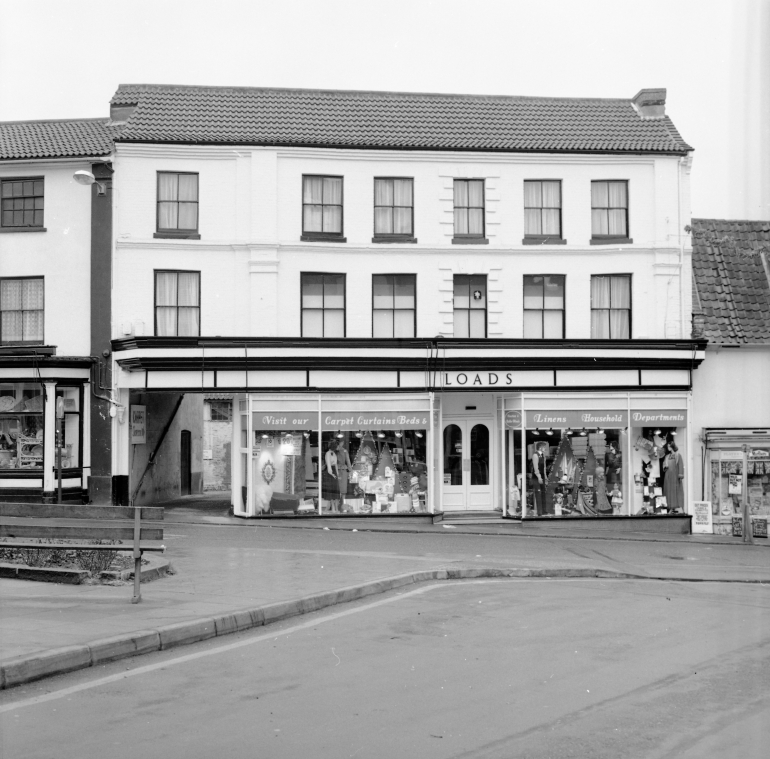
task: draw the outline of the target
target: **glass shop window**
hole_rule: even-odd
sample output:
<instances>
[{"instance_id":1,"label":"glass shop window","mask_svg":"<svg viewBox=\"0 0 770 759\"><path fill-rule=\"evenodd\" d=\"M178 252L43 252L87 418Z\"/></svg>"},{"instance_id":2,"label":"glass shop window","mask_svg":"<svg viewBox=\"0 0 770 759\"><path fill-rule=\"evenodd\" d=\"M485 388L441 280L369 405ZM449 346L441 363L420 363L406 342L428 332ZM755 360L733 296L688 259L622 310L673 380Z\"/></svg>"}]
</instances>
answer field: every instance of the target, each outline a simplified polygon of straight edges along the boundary
<instances>
[{"instance_id":1,"label":"glass shop window","mask_svg":"<svg viewBox=\"0 0 770 759\"><path fill-rule=\"evenodd\" d=\"M44 399L43 388L40 384L30 383L0 383L0 471L21 469L28 470L43 469L44 422Z\"/></svg>"},{"instance_id":2,"label":"glass shop window","mask_svg":"<svg viewBox=\"0 0 770 759\"><path fill-rule=\"evenodd\" d=\"M632 472L634 481L631 514L656 514L685 513L684 494L685 466L684 451L680 450L680 444L684 437L682 428L660 427L643 427L631 429L633 446L632 459Z\"/></svg>"},{"instance_id":3,"label":"glass shop window","mask_svg":"<svg viewBox=\"0 0 770 759\"><path fill-rule=\"evenodd\" d=\"M623 498L623 475L622 452L624 431L615 429L594 428L590 429L570 429L526 430L527 484L527 516L613 516L627 513Z\"/></svg>"},{"instance_id":4,"label":"glass shop window","mask_svg":"<svg viewBox=\"0 0 770 759\"><path fill-rule=\"evenodd\" d=\"M743 460L729 457L729 452L711 451L711 493L712 513L725 517L741 516L743 492ZM749 459L746 464L747 498L751 515L770 516L770 457L762 456L761 458Z\"/></svg>"},{"instance_id":5,"label":"glass shop window","mask_svg":"<svg viewBox=\"0 0 770 759\"><path fill-rule=\"evenodd\" d=\"M361 513L376 513L426 512L428 508L427 436L425 430L364 429L353 432L330 431L322 433L322 512Z\"/></svg>"},{"instance_id":6,"label":"glass shop window","mask_svg":"<svg viewBox=\"0 0 770 759\"><path fill-rule=\"evenodd\" d=\"M80 397L81 391L80 387L60 387L56 391L56 398L63 398L64 412L64 419L62 425L62 468L82 467L81 452L81 439L82 435L81 420Z\"/></svg>"}]
</instances>

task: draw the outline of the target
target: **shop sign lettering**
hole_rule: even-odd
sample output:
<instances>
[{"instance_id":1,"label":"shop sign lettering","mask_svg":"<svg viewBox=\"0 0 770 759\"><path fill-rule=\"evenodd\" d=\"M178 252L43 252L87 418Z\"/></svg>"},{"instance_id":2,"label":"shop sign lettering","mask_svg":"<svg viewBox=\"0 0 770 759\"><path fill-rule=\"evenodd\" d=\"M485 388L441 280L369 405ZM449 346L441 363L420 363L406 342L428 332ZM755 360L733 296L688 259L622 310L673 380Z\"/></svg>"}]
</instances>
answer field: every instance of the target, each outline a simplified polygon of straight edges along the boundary
<instances>
[{"instance_id":1,"label":"shop sign lettering","mask_svg":"<svg viewBox=\"0 0 770 759\"><path fill-rule=\"evenodd\" d=\"M632 426L645 426L662 424L668 426L684 427L687 423L687 410L666 410L653 409L641 411L631 411Z\"/></svg>"},{"instance_id":2,"label":"shop sign lettering","mask_svg":"<svg viewBox=\"0 0 770 759\"><path fill-rule=\"evenodd\" d=\"M323 414L323 428L327 430L334 430L347 431L373 429L378 430L383 429L415 429L422 430L430 428L430 414L423 412L414 412L402 413L394 412L342 413L338 412L333 414Z\"/></svg>"},{"instance_id":3,"label":"shop sign lettering","mask_svg":"<svg viewBox=\"0 0 770 759\"><path fill-rule=\"evenodd\" d=\"M284 412L272 413L254 412L252 420L253 429L258 430L274 429L287 430L314 430L318 429L318 412Z\"/></svg>"},{"instance_id":4,"label":"shop sign lettering","mask_svg":"<svg viewBox=\"0 0 770 759\"><path fill-rule=\"evenodd\" d=\"M531 429L540 427L567 428L586 428L597 427L620 428L628 426L628 415L626 410L602 410L580 411L575 410L559 411L531 410L526 412L527 427Z\"/></svg>"},{"instance_id":5,"label":"shop sign lettering","mask_svg":"<svg viewBox=\"0 0 770 759\"><path fill-rule=\"evenodd\" d=\"M707 501L694 501L692 504L692 530L693 534L698 533L702 533L709 534L713 533L712 513L711 502Z\"/></svg>"},{"instance_id":6,"label":"shop sign lettering","mask_svg":"<svg viewBox=\"0 0 770 759\"><path fill-rule=\"evenodd\" d=\"M132 405L130 408L130 420L131 444L146 444L147 419L146 414L146 406L142 405Z\"/></svg>"},{"instance_id":7,"label":"shop sign lettering","mask_svg":"<svg viewBox=\"0 0 770 759\"><path fill-rule=\"evenodd\" d=\"M515 383L511 372L443 372L443 385L448 388L475 387L480 387L511 386Z\"/></svg>"},{"instance_id":8,"label":"shop sign lettering","mask_svg":"<svg viewBox=\"0 0 770 759\"><path fill-rule=\"evenodd\" d=\"M522 423L522 416L521 411L515 410L510 411L506 411L505 416L505 427L508 429L521 429Z\"/></svg>"}]
</instances>

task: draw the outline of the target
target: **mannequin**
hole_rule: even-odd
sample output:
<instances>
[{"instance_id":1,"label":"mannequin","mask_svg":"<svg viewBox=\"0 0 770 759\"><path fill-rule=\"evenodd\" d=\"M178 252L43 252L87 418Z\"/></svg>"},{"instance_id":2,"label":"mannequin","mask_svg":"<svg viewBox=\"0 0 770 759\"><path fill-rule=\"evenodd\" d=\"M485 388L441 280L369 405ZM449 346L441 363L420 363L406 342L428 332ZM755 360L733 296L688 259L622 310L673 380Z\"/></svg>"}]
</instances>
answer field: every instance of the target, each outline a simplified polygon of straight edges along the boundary
<instances>
[{"instance_id":1,"label":"mannequin","mask_svg":"<svg viewBox=\"0 0 770 759\"><path fill-rule=\"evenodd\" d=\"M332 511L339 511L339 476L337 456L335 450L335 443L333 441L329 443L327 451L325 455L325 462L323 484L323 494L329 500Z\"/></svg>"},{"instance_id":2,"label":"mannequin","mask_svg":"<svg viewBox=\"0 0 770 759\"><path fill-rule=\"evenodd\" d=\"M538 442L535 447L535 452L532 456L531 460L534 477L533 486L535 498L536 515L541 516L545 514L546 496L545 484L546 482L546 473L545 454L544 449L547 444L543 442Z\"/></svg>"},{"instance_id":3,"label":"mannequin","mask_svg":"<svg viewBox=\"0 0 770 759\"><path fill-rule=\"evenodd\" d=\"M678 450L677 444L672 440L668 444L669 452L665 458L663 464L665 472L664 484L664 494L669 512L685 512L684 503L683 483L684 475L684 465L682 457Z\"/></svg>"},{"instance_id":4,"label":"mannequin","mask_svg":"<svg viewBox=\"0 0 770 759\"><path fill-rule=\"evenodd\" d=\"M347 494L349 473L352 467L348 452L343 441L341 439L337 446L336 456L337 462L339 488L340 502L340 509Z\"/></svg>"}]
</instances>

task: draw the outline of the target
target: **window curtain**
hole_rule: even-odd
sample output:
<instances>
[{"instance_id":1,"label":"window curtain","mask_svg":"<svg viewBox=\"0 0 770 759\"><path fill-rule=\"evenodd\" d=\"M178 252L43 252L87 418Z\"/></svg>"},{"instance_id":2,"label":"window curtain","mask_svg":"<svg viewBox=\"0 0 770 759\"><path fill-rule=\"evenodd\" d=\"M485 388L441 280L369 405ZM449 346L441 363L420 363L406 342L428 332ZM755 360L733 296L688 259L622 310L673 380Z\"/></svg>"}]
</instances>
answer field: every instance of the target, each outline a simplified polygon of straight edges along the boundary
<instances>
[{"instance_id":1,"label":"window curtain","mask_svg":"<svg viewBox=\"0 0 770 759\"><path fill-rule=\"evenodd\" d=\"M42 279L22 280L22 307L24 311L23 318L23 340L30 341L43 341L44 309L44 292Z\"/></svg>"},{"instance_id":2,"label":"window curtain","mask_svg":"<svg viewBox=\"0 0 770 759\"><path fill-rule=\"evenodd\" d=\"M393 230L394 234L412 235L412 223L413 189L411 180L394 180L393 205L394 203Z\"/></svg>"},{"instance_id":3,"label":"window curtain","mask_svg":"<svg viewBox=\"0 0 770 759\"><path fill-rule=\"evenodd\" d=\"M608 227L610 235L626 237L627 233L627 186L625 182L614 182L609 184L608 192L609 196L608 204L610 208L608 215Z\"/></svg>"},{"instance_id":4,"label":"window curtain","mask_svg":"<svg viewBox=\"0 0 770 759\"><path fill-rule=\"evenodd\" d=\"M158 336L175 336L177 332L177 274L173 272L157 272L156 277L156 328Z\"/></svg>"},{"instance_id":5,"label":"window curtain","mask_svg":"<svg viewBox=\"0 0 770 759\"><path fill-rule=\"evenodd\" d=\"M611 301L612 309L610 313L610 331L612 339L626 339L630 338L630 320L631 298L630 277L611 277Z\"/></svg>"},{"instance_id":6,"label":"window curtain","mask_svg":"<svg viewBox=\"0 0 770 759\"><path fill-rule=\"evenodd\" d=\"M310 232L319 232L323 231L323 177L303 177L303 201L304 207L303 211L304 215L303 226L304 230Z\"/></svg>"},{"instance_id":7,"label":"window curtain","mask_svg":"<svg viewBox=\"0 0 770 759\"><path fill-rule=\"evenodd\" d=\"M468 198L470 207L468 213L468 234L480 236L484 234L484 186L482 181L472 181L468 183Z\"/></svg>"},{"instance_id":8,"label":"window curtain","mask_svg":"<svg viewBox=\"0 0 770 759\"><path fill-rule=\"evenodd\" d=\"M560 227L560 214L559 210L561 206L560 189L560 182L542 182L542 203L543 207L542 218L542 234L558 236L561 234Z\"/></svg>"},{"instance_id":9,"label":"window curtain","mask_svg":"<svg viewBox=\"0 0 770 759\"><path fill-rule=\"evenodd\" d=\"M199 320L200 316L199 299L199 274L191 272L179 272L178 277L178 336L196 336L200 334Z\"/></svg>"},{"instance_id":10,"label":"window curtain","mask_svg":"<svg viewBox=\"0 0 770 759\"><path fill-rule=\"evenodd\" d=\"M160 173L158 183L158 198L159 202L158 215L158 229L178 229L178 175L174 174Z\"/></svg>"},{"instance_id":11,"label":"window curtain","mask_svg":"<svg viewBox=\"0 0 770 759\"><path fill-rule=\"evenodd\" d=\"M594 276L591 282L591 308L598 309L610 308L611 302L610 297L611 281L611 277Z\"/></svg>"},{"instance_id":12,"label":"window curtain","mask_svg":"<svg viewBox=\"0 0 770 759\"><path fill-rule=\"evenodd\" d=\"M342 180L339 178L333 178L325 177L323 180L323 231L329 233L342 233Z\"/></svg>"}]
</instances>

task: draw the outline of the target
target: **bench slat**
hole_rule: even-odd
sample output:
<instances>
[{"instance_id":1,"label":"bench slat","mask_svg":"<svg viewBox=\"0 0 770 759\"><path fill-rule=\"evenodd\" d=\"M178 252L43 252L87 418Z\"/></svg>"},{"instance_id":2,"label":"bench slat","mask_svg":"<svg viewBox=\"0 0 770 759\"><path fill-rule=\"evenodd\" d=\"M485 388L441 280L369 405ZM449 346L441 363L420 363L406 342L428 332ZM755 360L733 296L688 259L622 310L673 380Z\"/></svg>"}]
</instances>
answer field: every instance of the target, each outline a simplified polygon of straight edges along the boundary
<instances>
[{"instance_id":1,"label":"bench slat","mask_svg":"<svg viewBox=\"0 0 770 759\"><path fill-rule=\"evenodd\" d=\"M129 544L114 546L95 545L86 543L74 544L42 544L19 541L19 542L6 543L0 544L0 548L18 548L31 549L54 550L97 550L133 552L133 546ZM165 552L165 545L155 546L140 545L140 550L143 551Z\"/></svg>"},{"instance_id":2,"label":"bench slat","mask_svg":"<svg viewBox=\"0 0 770 759\"><path fill-rule=\"evenodd\" d=\"M108 520L134 519L134 509L126 506L104 506L82 505L6 503L0 503L0 517L49 518L66 518ZM146 521L163 521L164 515L164 507L141 507L141 520Z\"/></svg>"},{"instance_id":3,"label":"bench slat","mask_svg":"<svg viewBox=\"0 0 770 759\"><path fill-rule=\"evenodd\" d=\"M70 525L64 526L14 524L0 524L0 537L36 538L47 539L76 539L99 540L120 540L133 541L134 533L133 527L109 526L80 526ZM140 540L163 540L163 529L154 527L141 527Z\"/></svg>"}]
</instances>

